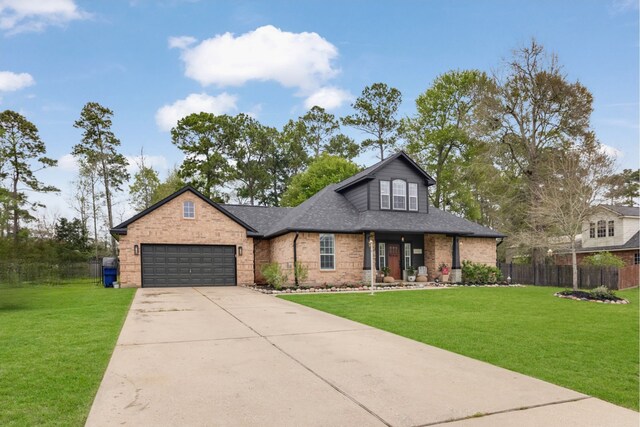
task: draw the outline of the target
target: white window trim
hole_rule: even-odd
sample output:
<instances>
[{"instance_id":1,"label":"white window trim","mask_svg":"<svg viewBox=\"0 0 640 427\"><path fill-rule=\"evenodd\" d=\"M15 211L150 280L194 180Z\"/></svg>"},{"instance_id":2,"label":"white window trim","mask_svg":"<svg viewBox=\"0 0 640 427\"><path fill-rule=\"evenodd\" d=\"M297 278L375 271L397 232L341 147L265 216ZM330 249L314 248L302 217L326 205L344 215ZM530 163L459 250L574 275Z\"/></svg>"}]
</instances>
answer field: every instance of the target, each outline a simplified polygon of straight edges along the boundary
<instances>
[{"instance_id":1,"label":"white window trim","mask_svg":"<svg viewBox=\"0 0 640 427\"><path fill-rule=\"evenodd\" d=\"M404 268L405 270L409 268L411 266L412 262L412 250L411 243L405 242L404 245ZM407 265L407 257L409 260L409 265Z\"/></svg>"},{"instance_id":2,"label":"white window trim","mask_svg":"<svg viewBox=\"0 0 640 427\"><path fill-rule=\"evenodd\" d=\"M383 210L390 210L391 208L391 182L386 180L381 180L380 183L380 209ZM387 185L387 193L383 195L382 183L386 183ZM383 196L386 196L387 198L388 203L387 207L383 207Z\"/></svg>"},{"instance_id":3,"label":"white window trim","mask_svg":"<svg viewBox=\"0 0 640 427\"><path fill-rule=\"evenodd\" d=\"M391 206L393 210L406 211L407 209L407 183L405 180L399 179L394 179L391 183L391 191L392 195L391 200ZM403 202L403 207L401 208L396 208L395 205L395 197L401 197L396 195L394 189L394 185L396 182L405 184L404 185L404 189Z\"/></svg>"},{"instance_id":4,"label":"white window trim","mask_svg":"<svg viewBox=\"0 0 640 427\"><path fill-rule=\"evenodd\" d=\"M381 242L379 243L378 244L378 260L379 268L381 269L385 267L386 267L386 247L385 243Z\"/></svg>"},{"instance_id":5,"label":"white window trim","mask_svg":"<svg viewBox=\"0 0 640 427\"><path fill-rule=\"evenodd\" d=\"M191 220L195 219L196 213L195 203L192 201L188 201L188 200L183 202L183 219L187 219ZM193 216L187 216L185 215L186 211L185 209L187 203L190 203L193 207Z\"/></svg>"},{"instance_id":6,"label":"white window trim","mask_svg":"<svg viewBox=\"0 0 640 427\"><path fill-rule=\"evenodd\" d=\"M419 210L418 189L418 184L416 183L408 183L407 187L408 189L408 210L411 211L417 211ZM415 199L415 209L411 209L411 199ZM413 187L415 190L415 195L411 195L412 191L411 190Z\"/></svg>"},{"instance_id":7,"label":"white window trim","mask_svg":"<svg viewBox=\"0 0 640 427\"><path fill-rule=\"evenodd\" d=\"M331 236L331 237L333 241L333 253L329 254L323 254L320 249L319 260L319 270L322 271L335 271L336 267L336 242L335 235L330 233L322 233L318 236L320 237L319 244L320 246L320 240L321 240L323 236ZM322 255L326 256L331 255L333 258L333 267L331 268L323 268L322 265Z\"/></svg>"}]
</instances>

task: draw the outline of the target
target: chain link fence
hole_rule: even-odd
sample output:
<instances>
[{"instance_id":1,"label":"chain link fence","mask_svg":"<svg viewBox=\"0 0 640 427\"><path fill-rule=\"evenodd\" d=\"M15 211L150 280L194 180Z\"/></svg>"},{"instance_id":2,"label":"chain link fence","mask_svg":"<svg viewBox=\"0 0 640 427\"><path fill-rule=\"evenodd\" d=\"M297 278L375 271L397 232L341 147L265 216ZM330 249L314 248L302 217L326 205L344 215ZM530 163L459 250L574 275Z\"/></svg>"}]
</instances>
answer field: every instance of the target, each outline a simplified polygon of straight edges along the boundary
<instances>
[{"instance_id":1,"label":"chain link fence","mask_svg":"<svg viewBox=\"0 0 640 427\"><path fill-rule=\"evenodd\" d=\"M101 260L92 260L87 262L65 263L54 264L44 263L33 263L0 261L0 286L22 286L46 284L51 285L58 285L73 279L92 279L96 284L100 283L101 269Z\"/></svg>"}]
</instances>

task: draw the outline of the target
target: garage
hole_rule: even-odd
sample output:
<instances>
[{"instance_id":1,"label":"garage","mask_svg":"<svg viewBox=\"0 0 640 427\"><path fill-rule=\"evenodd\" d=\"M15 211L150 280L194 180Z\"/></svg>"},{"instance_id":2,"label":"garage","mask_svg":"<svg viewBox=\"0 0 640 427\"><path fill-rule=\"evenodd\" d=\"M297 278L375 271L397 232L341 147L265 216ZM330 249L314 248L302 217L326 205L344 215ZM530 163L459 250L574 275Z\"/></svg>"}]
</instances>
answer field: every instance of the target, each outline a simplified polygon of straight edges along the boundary
<instances>
[{"instance_id":1,"label":"garage","mask_svg":"<svg viewBox=\"0 0 640 427\"><path fill-rule=\"evenodd\" d=\"M190 245L168 244L141 244L142 286L149 287L232 286L236 285L236 253L235 246L223 245Z\"/></svg>"}]
</instances>

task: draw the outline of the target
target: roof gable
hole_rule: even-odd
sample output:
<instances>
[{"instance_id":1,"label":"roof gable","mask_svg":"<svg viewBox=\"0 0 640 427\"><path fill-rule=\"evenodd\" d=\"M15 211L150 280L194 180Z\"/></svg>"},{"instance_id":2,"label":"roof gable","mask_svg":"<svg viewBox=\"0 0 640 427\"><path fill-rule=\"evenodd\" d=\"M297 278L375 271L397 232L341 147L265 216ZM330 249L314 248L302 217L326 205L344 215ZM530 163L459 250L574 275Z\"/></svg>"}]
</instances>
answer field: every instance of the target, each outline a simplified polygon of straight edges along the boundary
<instances>
[{"instance_id":1,"label":"roof gable","mask_svg":"<svg viewBox=\"0 0 640 427\"><path fill-rule=\"evenodd\" d=\"M640 207L636 206L611 205L610 205L602 204L598 206L607 210L615 213L621 216L625 216L640 217Z\"/></svg>"},{"instance_id":2,"label":"roof gable","mask_svg":"<svg viewBox=\"0 0 640 427\"><path fill-rule=\"evenodd\" d=\"M257 230L224 208L219 204L213 201L191 186L188 185L177 191L164 199L163 199L146 209L114 227L109 231L113 234L117 234L122 235L126 234L128 225L143 217L174 199L187 192L190 192L217 210L243 227L247 230L248 235L258 235Z\"/></svg>"},{"instance_id":3,"label":"roof gable","mask_svg":"<svg viewBox=\"0 0 640 427\"><path fill-rule=\"evenodd\" d=\"M403 151L399 151L399 152L373 165L337 184L335 191L341 192L361 183L374 179L377 172L381 170L391 163L397 161L404 161L419 175L424 178L425 185L430 186L435 184L435 180L410 157Z\"/></svg>"}]
</instances>

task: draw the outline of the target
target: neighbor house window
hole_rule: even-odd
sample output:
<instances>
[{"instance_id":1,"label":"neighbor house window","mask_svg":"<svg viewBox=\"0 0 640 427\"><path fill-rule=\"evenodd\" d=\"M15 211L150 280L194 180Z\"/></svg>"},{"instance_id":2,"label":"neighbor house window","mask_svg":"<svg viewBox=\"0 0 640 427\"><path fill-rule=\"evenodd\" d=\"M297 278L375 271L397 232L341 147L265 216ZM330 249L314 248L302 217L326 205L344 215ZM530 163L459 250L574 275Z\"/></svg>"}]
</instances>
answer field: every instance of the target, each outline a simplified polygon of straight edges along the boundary
<instances>
[{"instance_id":1,"label":"neighbor house window","mask_svg":"<svg viewBox=\"0 0 640 427\"><path fill-rule=\"evenodd\" d=\"M409 210L412 211L418 211L418 184L414 183L409 183L408 185L409 201Z\"/></svg>"},{"instance_id":2,"label":"neighbor house window","mask_svg":"<svg viewBox=\"0 0 640 427\"><path fill-rule=\"evenodd\" d=\"M392 190L393 188L393 210L406 210L406 182L403 180L394 180Z\"/></svg>"},{"instance_id":3,"label":"neighbor house window","mask_svg":"<svg viewBox=\"0 0 640 427\"><path fill-rule=\"evenodd\" d=\"M590 238L595 238L596 236L596 225L594 222L590 222L590 226L589 231Z\"/></svg>"},{"instance_id":4,"label":"neighbor house window","mask_svg":"<svg viewBox=\"0 0 640 427\"><path fill-rule=\"evenodd\" d=\"M335 269L335 238L333 234L320 234L320 270L331 270Z\"/></svg>"},{"instance_id":5,"label":"neighbor house window","mask_svg":"<svg viewBox=\"0 0 640 427\"><path fill-rule=\"evenodd\" d=\"M608 222L608 235L609 237L614 236L614 222L615 221L611 220L609 221Z\"/></svg>"},{"instance_id":6,"label":"neighbor house window","mask_svg":"<svg viewBox=\"0 0 640 427\"><path fill-rule=\"evenodd\" d=\"M379 268L381 269L385 267L386 267L386 259L385 254L386 256L386 250L385 243L379 243L378 246L378 256Z\"/></svg>"},{"instance_id":7,"label":"neighbor house window","mask_svg":"<svg viewBox=\"0 0 640 427\"><path fill-rule=\"evenodd\" d=\"M640 253L635 253L634 256L634 264L640 264Z\"/></svg>"},{"instance_id":8,"label":"neighbor house window","mask_svg":"<svg viewBox=\"0 0 640 427\"><path fill-rule=\"evenodd\" d=\"M380 181L380 203L381 209L390 209L390 182L388 181Z\"/></svg>"},{"instance_id":9,"label":"neighbor house window","mask_svg":"<svg viewBox=\"0 0 640 427\"><path fill-rule=\"evenodd\" d=\"M405 269L406 269L412 266L412 263L411 258L412 260L411 251L411 243L405 243L404 246L404 261Z\"/></svg>"},{"instance_id":10,"label":"neighbor house window","mask_svg":"<svg viewBox=\"0 0 640 427\"><path fill-rule=\"evenodd\" d=\"M606 237L606 221L602 220L599 220L597 224L597 237Z\"/></svg>"},{"instance_id":11,"label":"neighbor house window","mask_svg":"<svg viewBox=\"0 0 640 427\"><path fill-rule=\"evenodd\" d=\"M183 204L183 218L195 218L195 207L194 202L190 201L185 201Z\"/></svg>"}]
</instances>

